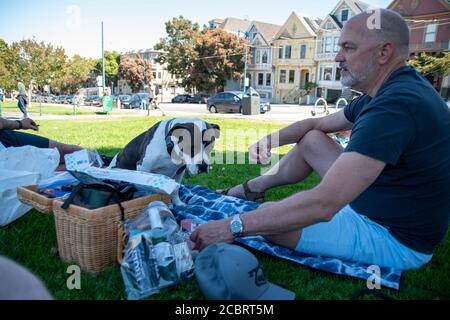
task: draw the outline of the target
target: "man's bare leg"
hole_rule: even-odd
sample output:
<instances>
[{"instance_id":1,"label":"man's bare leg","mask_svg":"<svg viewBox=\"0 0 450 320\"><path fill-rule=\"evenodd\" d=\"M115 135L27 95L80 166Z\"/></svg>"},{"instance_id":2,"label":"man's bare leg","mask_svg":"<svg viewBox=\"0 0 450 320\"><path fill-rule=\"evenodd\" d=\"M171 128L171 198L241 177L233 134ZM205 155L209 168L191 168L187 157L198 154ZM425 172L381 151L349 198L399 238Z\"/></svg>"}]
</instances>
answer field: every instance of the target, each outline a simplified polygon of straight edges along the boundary
<instances>
[{"instance_id":1,"label":"man's bare leg","mask_svg":"<svg viewBox=\"0 0 450 320\"><path fill-rule=\"evenodd\" d=\"M312 171L317 172L322 178L331 166L341 154L343 150L337 143L326 134L320 131L312 130L306 134L300 142L285 156L273 167L265 174L249 181L248 185L251 191L261 192L273 187L300 182L309 176ZM294 249L299 241L301 236L301 230L283 234L265 237L269 241L287 247ZM244 197L244 190L241 184L229 190L228 195L240 196ZM266 204L270 207L270 202Z\"/></svg>"},{"instance_id":2,"label":"man's bare leg","mask_svg":"<svg viewBox=\"0 0 450 320\"><path fill-rule=\"evenodd\" d=\"M332 139L326 134L316 130L312 130L306 134L300 142L296 144L294 148L266 173L249 181L248 186L253 191L262 192L270 188L283 185L296 183L302 181L309 176L312 171L316 171L322 178L331 166L343 151L341 147ZM238 185L229 190L228 195L235 196L244 196L243 185Z\"/></svg>"}]
</instances>

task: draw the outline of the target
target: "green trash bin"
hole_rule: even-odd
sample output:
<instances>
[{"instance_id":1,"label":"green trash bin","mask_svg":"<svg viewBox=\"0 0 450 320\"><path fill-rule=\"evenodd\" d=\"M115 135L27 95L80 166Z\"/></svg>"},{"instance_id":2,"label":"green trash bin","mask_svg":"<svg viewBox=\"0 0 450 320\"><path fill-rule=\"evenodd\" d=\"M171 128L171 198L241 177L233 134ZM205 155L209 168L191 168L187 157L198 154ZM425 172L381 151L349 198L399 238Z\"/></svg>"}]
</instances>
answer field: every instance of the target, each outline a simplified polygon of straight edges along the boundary
<instances>
[{"instance_id":1,"label":"green trash bin","mask_svg":"<svg viewBox=\"0 0 450 320\"><path fill-rule=\"evenodd\" d=\"M112 111L113 107L113 100L111 96L103 96L102 99L103 112L108 113Z\"/></svg>"}]
</instances>

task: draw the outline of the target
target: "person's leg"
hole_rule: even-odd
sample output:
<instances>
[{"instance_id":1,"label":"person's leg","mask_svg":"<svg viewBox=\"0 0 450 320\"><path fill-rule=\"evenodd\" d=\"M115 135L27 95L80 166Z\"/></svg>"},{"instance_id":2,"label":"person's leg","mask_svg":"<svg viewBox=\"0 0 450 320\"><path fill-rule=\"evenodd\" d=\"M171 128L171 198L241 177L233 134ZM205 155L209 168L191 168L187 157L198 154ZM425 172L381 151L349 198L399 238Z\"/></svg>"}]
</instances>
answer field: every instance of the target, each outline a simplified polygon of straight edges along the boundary
<instances>
[{"instance_id":1,"label":"person's leg","mask_svg":"<svg viewBox=\"0 0 450 320\"><path fill-rule=\"evenodd\" d=\"M65 170L65 164L64 157L67 153L68 154L84 149L83 148L79 146L66 144L53 140L49 139L48 148L55 148L59 151L60 157L60 164L57 169L58 171L63 170Z\"/></svg>"},{"instance_id":2,"label":"person's leg","mask_svg":"<svg viewBox=\"0 0 450 320\"><path fill-rule=\"evenodd\" d=\"M28 118L28 116L26 108L27 107L26 104L25 98L23 96L19 96L18 99L18 107L23 114L23 119Z\"/></svg>"},{"instance_id":3,"label":"person's leg","mask_svg":"<svg viewBox=\"0 0 450 320\"><path fill-rule=\"evenodd\" d=\"M251 191L256 192L262 192L270 188L283 185L296 183L305 179L312 171L316 171L322 178L331 166L344 150L335 141L326 134L320 131L312 130L305 135L299 143L273 167L266 173L249 181L248 185ZM239 197L244 197L244 191L243 185L238 185L228 191L227 195Z\"/></svg>"}]
</instances>

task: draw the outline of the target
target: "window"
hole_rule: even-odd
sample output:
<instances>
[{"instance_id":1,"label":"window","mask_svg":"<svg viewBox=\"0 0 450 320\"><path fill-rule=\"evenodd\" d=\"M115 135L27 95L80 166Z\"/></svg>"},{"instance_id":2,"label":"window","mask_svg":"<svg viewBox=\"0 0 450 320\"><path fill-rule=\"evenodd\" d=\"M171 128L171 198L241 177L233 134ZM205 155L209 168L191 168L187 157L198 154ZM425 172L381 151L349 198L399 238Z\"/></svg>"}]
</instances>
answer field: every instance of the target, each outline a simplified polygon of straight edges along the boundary
<instances>
[{"instance_id":1,"label":"window","mask_svg":"<svg viewBox=\"0 0 450 320\"><path fill-rule=\"evenodd\" d=\"M286 70L280 70L280 83L286 83Z\"/></svg>"},{"instance_id":2,"label":"window","mask_svg":"<svg viewBox=\"0 0 450 320\"><path fill-rule=\"evenodd\" d=\"M340 49L338 44L339 40L339 37L335 37L334 40L334 52L339 52L339 48Z\"/></svg>"},{"instance_id":3,"label":"window","mask_svg":"<svg viewBox=\"0 0 450 320\"><path fill-rule=\"evenodd\" d=\"M318 98L322 97L322 88L317 88L316 93L316 97Z\"/></svg>"},{"instance_id":4,"label":"window","mask_svg":"<svg viewBox=\"0 0 450 320\"><path fill-rule=\"evenodd\" d=\"M425 41L426 43L430 42L434 42L436 38L436 34L437 26L436 24L429 24L428 26L427 24L425 35Z\"/></svg>"},{"instance_id":5,"label":"window","mask_svg":"<svg viewBox=\"0 0 450 320\"><path fill-rule=\"evenodd\" d=\"M291 45L286 45L285 47L285 51L284 58L286 59L290 59L291 57L291 49L292 49Z\"/></svg>"},{"instance_id":6,"label":"window","mask_svg":"<svg viewBox=\"0 0 450 320\"><path fill-rule=\"evenodd\" d=\"M268 56L266 51L264 51L262 57L262 62L263 64L267 64L268 62Z\"/></svg>"},{"instance_id":7,"label":"window","mask_svg":"<svg viewBox=\"0 0 450 320\"><path fill-rule=\"evenodd\" d=\"M258 73L258 86L263 86L264 84L264 74L262 73Z\"/></svg>"},{"instance_id":8,"label":"window","mask_svg":"<svg viewBox=\"0 0 450 320\"><path fill-rule=\"evenodd\" d=\"M158 79L161 79L162 77L162 73L160 72L158 72Z\"/></svg>"},{"instance_id":9,"label":"window","mask_svg":"<svg viewBox=\"0 0 450 320\"><path fill-rule=\"evenodd\" d=\"M334 38L328 37L325 40L325 52L327 53L331 52L331 48L333 39Z\"/></svg>"},{"instance_id":10,"label":"window","mask_svg":"<svg viewBox=\"0 0 450 320\"><path fill-rule=\"evenodd\" d=\"M306 45L301 45L300 50L300 59L305 59L306 57Z\"/></svg>"},{"instance_id":11,"label":"window","mask_svg":"<svg viewBox=\"0 0 450 320\"><path fill-rule=\"evenodd\" d=\"M280 47L279 50L279 59L282 59L283 57L283 47Z\"/></svg>"},{"instance_id":12,"label":"window","mask_svg":"<svg viewBox=\"0 0 450 320\"><path fill-rule=\"evenodd\" d=\"M333 80L332 79L332 71L333 71L332 67L325 67L324 70L324 74L323 79L329 81Z\"/></svg>"},{"instance_id":13,"label":"window","mask_svg":"<svg viewBox=\"0 0 450 320\"><path fill-rule=\"evenodd\" d=\"M266 86L271 86L271 73L267 73L266 76Z\"/></svg>"},{"instance_id":14,"label":"window","mask_svg":"<svg viewBox=\"0 0 450 320\"><path fill-rule=\"evenodd\" d=\"M261 54L259 50L257 50L256 53L256 58L255 60L257 61L255 61L258 65L261 61Z\"/></svg>"},{"instance_id":15,"label":"window","mask_svg":"<svg viewBox=\"0 0 450 320\"><path fill-rule=\"evenodd\" d=\"M152 75L153 75L153 79L156 79L156 72L153 72Z\"/></svg>"},{"instance_id":16,"label":"window","mask_svg":"<svg viewBox=\"0 0 450 320\"><path fill-rule=\"evenodd\" d=\"M310 75L308 71L305 75L305 84L309 82L309 75Z\"/></svg>"},{"instance_id":17,"label":"window","mask_svg":"<svg viewBox=\"0 0 450 320\"><path fill-rule=\"evenodd\" d=\"M341 22L343 23L347 21L348 20L349 10L347 9L343 10L341 12Z\"/></svg>"},{"instance_id":18,"label":"window","mask_svg":"<svg viewBox=\"0 0 450 320\"><path fill-rule=\"evenodd\" d=\"M294 83L295 79L295 70L289 70L289 83Z\"/></svg>"},{"instance_id":19,"label":"window","mask_svg":"<svg viewBox=\"0 0 450 320\"><path fill-rule=\"evenodd\" d=\"M337 81L341 80L341 68L337 67L336 69L336 73L335 80Z\"/></svg>"}]
</instances>

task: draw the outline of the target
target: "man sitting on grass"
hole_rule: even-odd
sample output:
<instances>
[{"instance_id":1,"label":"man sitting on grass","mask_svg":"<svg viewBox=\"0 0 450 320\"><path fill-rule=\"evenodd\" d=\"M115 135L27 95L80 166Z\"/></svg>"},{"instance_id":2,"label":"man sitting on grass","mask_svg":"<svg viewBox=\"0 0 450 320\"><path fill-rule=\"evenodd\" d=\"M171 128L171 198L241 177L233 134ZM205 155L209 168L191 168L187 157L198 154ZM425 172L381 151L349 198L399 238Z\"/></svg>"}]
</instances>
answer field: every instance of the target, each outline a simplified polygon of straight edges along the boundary
<instances>
[{"instance_id":1,"label":"man sitting on grass","mask_svg":"<svg viewBox=\"0 0 450 320\"><path fill-rule=\"evenodd\" d=\"M9 120L0 117L0 151L4 147L18 147L28 145L34 146L40 148L57 148L60 155L60 165L57 170L65 170L64 159L64 155L83 149L82 147L74 145L70 145L59 142L40 136L18 131L14 131L19 129L39 131L39 126L32 119L28 118L21 120Z\"/></svg>"},{"instance_id":2,"label":"man sitting on grass","mask_svg":"<svg viewBox=\"0 0 450 320\"><path fill-rule=\"evenodd\" d=\"M323 118L300 121L264 138L249 148L250 159L265 162L270 156L271 148L291 144L297 144L280 162L264 175L227 190L228 195L255 200L264 196L264 191L270 188L302 181L314 170L323 178L320 184L310 190L297 193L281 201L264 204L255 210L223 220L209 222L198 227L191 235L191 247L199 249L216 242L232 242L236 236L262 235L272 242L307 254L324 256L405 270L418 268L430 260L436 247L445 238L450 216L450 110L429 82L406 63L409 57L409 29L403 18L393 11L381 9L376 12L364 12L350 19L344 26L339 42L341 48L335 59L340 64L343 84L365 94L354 100L341 111ZM345 151L326 134L351 129L353 134Z\"/></svg>"}]
</instances>

